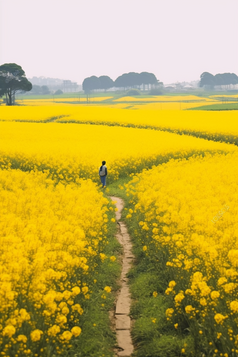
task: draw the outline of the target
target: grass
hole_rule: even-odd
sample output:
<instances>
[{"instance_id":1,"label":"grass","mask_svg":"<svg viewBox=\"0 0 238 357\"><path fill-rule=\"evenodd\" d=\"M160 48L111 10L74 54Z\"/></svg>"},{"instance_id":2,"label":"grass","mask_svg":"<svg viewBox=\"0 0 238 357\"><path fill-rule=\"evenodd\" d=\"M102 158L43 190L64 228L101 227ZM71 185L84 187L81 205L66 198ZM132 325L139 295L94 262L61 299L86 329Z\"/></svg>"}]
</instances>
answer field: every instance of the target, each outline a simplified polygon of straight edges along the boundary
<instances>
[{"instance_id":1,"label":"grass","mask_svg":"<svg viewBox=\"0 0 238 357\"><path fill-rule=\"evenodd\" d=\"M106 195L111 196L116 196L120 197L125 200L127 199L127 197L125 191L126 190L119 188L121 187L128 183L131 179L131 177L129 176L127 177L121 178L118 180L112 183L108 180L107 184Z\"/></svg>"},{"instance_id":2,"label":"grass","mask_svg":"<svg viewBox=\"0 0 238 357\"><path fill-rule=\"evenodd\" d=\"M234 103L236 102L232 103L228 103L218 104L208 105L197 107L191 108L186 110L212 110L216 111L227 110L238 110L238 103Z\"/></svg>"}]
</instances>

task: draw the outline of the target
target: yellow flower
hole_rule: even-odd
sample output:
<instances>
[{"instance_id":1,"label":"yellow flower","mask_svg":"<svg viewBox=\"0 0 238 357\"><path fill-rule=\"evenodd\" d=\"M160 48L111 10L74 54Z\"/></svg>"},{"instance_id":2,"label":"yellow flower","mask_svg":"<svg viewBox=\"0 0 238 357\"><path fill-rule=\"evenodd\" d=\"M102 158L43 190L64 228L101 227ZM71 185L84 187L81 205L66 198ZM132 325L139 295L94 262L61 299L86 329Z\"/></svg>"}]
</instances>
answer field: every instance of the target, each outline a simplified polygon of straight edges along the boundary
<instances>
[{"instance_id":1,"label":"yellow flower","mask_svg":"<svg viewBox=\"0 0 238 357\"><path fill-rule=\"evenodd\" d=\"M177 294L174 298L174 299L176 303L176 304L180 304L181 302L185 297L183 291L181 291L181 292Z\"/></svg>"},{"instance_id":2,"label":"yellow flower","mask_svg":"<svg viewBox=\"0 0 238 357\"><path fill-rule=\"evenodd\" d=\"M14 326L12 325L7 325L3 330L3 336L6 336L11 337L15 334L16 330Z\"/></svg>"},{"instance_id":3,"label":"yellow flower","mask_svg":"<svg viewBox=\"0 0 238 357\"><path fill-rule=\"evenodd\" d=\"M68 331L64 331L62 335L61 334L61 339L64 340L65 340L69 341L72 337L72 332Z\"/></svg>"},{"instance_id":4,"label":"yellow flower","mask_svg":"<svg viewBox=\"0 0 238 357\"><path fill-rule=\"evenodd\" d=\"M225 316L219 313L217 313L214 317L215 320L217 324L223 324L224 320L228 317L226 316Z\"/></svg>"},{"instance_id":5,"label":"yellow flower","mask_svg":"<svg viewBox=\"0 0 238 357\"><path fill-rule=\"evenodd\" d=\"M77 311L81 316L83 314L83 310L81 306L79 305L81 304L76 304L72 306L72 310L75 311Z\"/></svg>"},{"instance_id":6,"label":"yellow flower","mask_svg":"<svg viewBox=\"0 0 238 357\"><path fill-rule=\"evenodd\" d=\"M176 282L174 281L170 281L168 285L170 286L168 287L172 289L176 286Z\"/></svg>"},{"instance_id":7,"label":"yellow flower","mask_svg":"<svg viewBox=\"0 0 238 357\"><path fill-rule=\"evenodd\" d=\"M219 286L227 282L227 278L223 277L222 277L218 279L218 284Z\"/></svg>"},{"instance_id":8,"label":"yellow flower","mask_svg":"<svg viewBox=\"0 0 238 357\"><path fill-rule=\"evenodd\" d=\"M200 299L200 305L205 306L207 306L207 302L205 298L204 297Z\"/></svg>"},{"instance_id":9,"label":"yellow flower","mask_svg":"<svg viewBox=\"0 0 238 357\"><path fill-rule=\"evenodd\" d=\"M211 290L207 285L206 282L203 281L198 283L198 288L199 286L201 296L206 296L210 294Z\"/></svg>"},{"instance_id":10,"label":"yellow flower","mask_svg":"<svg viewBox=\"0 0 238 357\"><path fill-rule=\"evenodd\" d=\"M18 335L17 339L16 337L17 341L25 343L27 342L27 337L24 335Z\"/></svg>"},{"instance_id":11,"label":"yellow flower","mask_svg":"<svg viewBox=\"0 0 238 357\"><path fill-rule=\"evenodd\" d=\"M72 293L70 291L66 290L63 292L63 297L67 300L70 298Z\"/></svg>"},{"instance_id":12,"label":"yellow flower","mask_svg":"<svg viewBox=\"0 0 238 357\"><path fill-rule=\"evenodd\" d=\"M41 336L43 333L44 332L38 329L37 329L35 330L30 333L31 340L34 342L36 342L40 340L41 338Z\"/></svg>"},{"instance_id":13,"label":"yellow flower","mask_svg":"<svg viewBox=\"0 0 238 357\"><path fill-rule=\"evenodd\" d=\"M77 286L73 288L72 287L72 292L73 296L76 296L81 293L79 292L81 291L79 287Z\"/></svg>"},{"instance_id":14,"label":"yellow flower","mask_svg":"<svg viewBox=\"0 0 238 357\"><path fill-rule=\"evenodd\" d=\"M68 315L69 314L69 310L68 307L63 307L62 310L62 314L64 315Z\"/></svg>"},{"instance_id":15,"label":"yellow flower","mask_svg":"<svg viewBox=\"0 0 238 357\"><path fill-rule=\"evenodd\" d=\"M21 318L23 321L27 321L30 320L30 316L25 309L20 309L20 312L19 310Z\"/></svg>"},{"instance_id":16,"label":"yellow flower","mask_svg":"<svg viewBox=\"0 0 238 357\"><path fill-rule=\"evenodd\" d=\"M71 333L76 337L80 335L81 333L81 328L77 326L75 326L71 329Z\"/></svg>"},{"instance_id":17,"label":"yellow flower","mask_svg":"<svg viewBox=\"0 0 238 357\"><path fill-rule=\"evenodd\" d=\"M48 335L51 336L56 336L60 331L60 327L58 325L54 325L48 329Z\"/></svg>"},{"instance_id":18,"label":"yellow flower","mask_svg":"<svg viewBox=\"0 0 238 357\"><path fill-rule=\"evenodd\" d=\"M230 309L234 312L238 312L238 301L237 300L233 300L235 301L230 302Z\"/></svg>"},{"instance_id":19,"label":"yellow flower","mask_svg":"<svg viewBox=\"0 0 238 357\"><path fill-rule=\"evenodd\" d=\"M166 316L169 318L173 315L174 311L174 309L172 308L168 308L166 311Z\"/></svg>"},{"instance_id":20,"label":"yellow flower","mask_svg":"<svg viewBox=\"0 0 238 357\"><path fill-rule=\"evenodd\" d=\"M87 294L88 290L88 287L86 286L85 285L82 289L82 291L84 295Z\"/></svg>"},{"instance_id":21,"label":"yellow flower","mask_svg":"<svg viewBox=\"0 0 238 357\"><path fill-rule=\"evenodd\" d=\"M237 286L237 284L233 283L226 283L228 284L224 284L223 287L223 288L227 294L228 294L232 293L236 288Z\"/></svg>"},{"instance_id":22,"label":"yellow flower","mask_svg":"<svg viewBox=\"0 0 238 357\"><path fill-rule=\"evenodd\" d=\"M154 298L155 296L156 298L158 294L155 290L153 293Z\"/></svg>"},{"instance_id":23,"label":"yellow flower","mask_svg":"<svg viewBox=\"0 0 238 357\"><path fill-rule=\"evenodd\" d=\"M167 288L165 291L165 294L168 295L173 291L171 288Z\"/></svg>"},{"instance_id":24,"label":"yellow flower","mask_svg":"<svg viewBox=\"0 0 238 357\"><path fill-rule=\"evenodd\" d=\"M100 253L100 257L103 262L107 257L104 253Z\"/></svg>"},{"instance_id":25,"label":"yellow flower","mask_svg":"<svg viewBox=\"0 0 238 357\"><path fill-rule=\"evenodd\" d=\"M58 314L56 318L56 323L60 325L61 326L65 324L66 322L67 324L67 319L65 315L59 314Z\"/></svg>"},{"instance_id":26,"label":"yellow flower","mask_svg":"<svg viewBox=\"0 0 238 357\"><path fill-rule=\"evenodd\" d=\"M185 311L188 315L189 314L194 311L195 311L195 308L192 307L192 305L188 305L185 307Z\"/></svg>"},{"instance_id":27,"label":"yellow flower","mask_svg":"<svg viewBox=\"0 0 238 357\"><path fill-rule=\"evenodd\" d=\"M220 297L220 293L217 291L212 291L210 294L210 295L212 299L213 300L218 299Z\"/></svg>"},{"instance_id":28,"label":"yellow flower","mask_svg":"<svg viewBox=\"0 0 238 357\"><path fill-rule=\"evenodd\" d=\"M103 289L108 293L112 292L111 291L111 288L108 286L107 286Z\"/></svg>"}]
</instances>

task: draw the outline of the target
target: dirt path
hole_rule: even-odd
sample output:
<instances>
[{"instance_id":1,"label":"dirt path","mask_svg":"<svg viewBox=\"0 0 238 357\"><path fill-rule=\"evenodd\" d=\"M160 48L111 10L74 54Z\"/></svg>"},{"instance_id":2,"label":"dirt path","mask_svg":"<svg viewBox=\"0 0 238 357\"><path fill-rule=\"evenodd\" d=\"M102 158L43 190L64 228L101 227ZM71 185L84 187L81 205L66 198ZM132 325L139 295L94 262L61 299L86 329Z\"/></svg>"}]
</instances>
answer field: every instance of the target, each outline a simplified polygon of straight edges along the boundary
<instances>
[{"instance_id":1,"label":"dirt path","mask_svg":"<svg viewBox=\"0 0 238 357\"><path fill-rule=\"evenodd\" d=\"M128 283L128 280L126 276L129 270L134 257L131 251L132 246L128 232L125 223L120 221L121 219L121 212L123 208L124 204L123 200L120 198L111 196L110 198L114 201L116 201L116 206L118 210L116 213L116 219L119 227L118 232L116 237L123 248L122 270L120 279L121 287L116 304L115 316L116 324L116 333L119 350L117 353L118 356L130 357L134 349L133 346L130 332L131 326L131 320L129 316L130 310L131 301Z\"/></svg>"}]
</instances>

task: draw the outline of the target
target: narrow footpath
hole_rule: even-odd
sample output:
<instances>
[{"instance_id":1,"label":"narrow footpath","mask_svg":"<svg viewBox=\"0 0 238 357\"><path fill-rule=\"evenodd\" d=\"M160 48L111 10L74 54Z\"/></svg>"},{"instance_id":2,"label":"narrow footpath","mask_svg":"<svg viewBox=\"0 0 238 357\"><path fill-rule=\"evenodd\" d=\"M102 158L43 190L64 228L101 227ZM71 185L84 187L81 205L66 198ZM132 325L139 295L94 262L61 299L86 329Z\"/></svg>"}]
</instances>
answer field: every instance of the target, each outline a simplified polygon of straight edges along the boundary
<instances>
[{"instance_id":1,"label":"narrow footpath","mask_svg":"<svg viewBox=\"0 0 238 357\"><path fill-rule=\"evenodd\" d=\"M122 270L120 280L121 286L116 305L115 313L116 329L117 342L119 351L117 352L117 356L130 357L134 349L132 342L131 335L131 320L129 316L131 303L131 300L128 283L128 280L126 276L130 268L134 258L134 256L132 253L132 246L128 232L125 223L120 221L121 219L121 212L123 208L124 204L123 200L120 198L111 196L112 201L116 202L117 211L116 214L116 218L118 225L118 232L116 236L123 249Z\"/></svg>"}]
</instances>

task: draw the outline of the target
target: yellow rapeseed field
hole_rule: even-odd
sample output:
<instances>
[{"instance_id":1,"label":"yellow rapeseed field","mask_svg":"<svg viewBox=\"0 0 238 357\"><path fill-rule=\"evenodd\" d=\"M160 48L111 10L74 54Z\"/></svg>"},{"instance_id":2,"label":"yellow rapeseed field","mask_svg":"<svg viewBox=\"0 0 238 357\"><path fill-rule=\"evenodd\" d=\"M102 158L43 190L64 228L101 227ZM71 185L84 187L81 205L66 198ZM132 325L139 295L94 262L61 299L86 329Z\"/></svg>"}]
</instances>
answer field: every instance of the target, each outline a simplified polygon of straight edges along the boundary
<instances>
[{"instance_id":1,"label":"yellow rapeseed field","mask_svg":"<svg viewBox=\"0 0 238 357\"><path fill-rule=\"evenodd\" d=\"M55 104L54 106L46 105L38 106L28 106L12 107L0 106L0 119L3 121L29 121L46 122L51 121L71 123L73 122L80 123L96 123L100 124L113 125L143 127L151 127L178 132L184 132L196 135L208 136L211 139L236 142L238 141L238 128L237 115L236 111L193 111L179 110L185 106L190 104L174 102L172 104L175 110L159 110L161 105L167 106L167 103L162 103L148 104L147 107L139 105L138 110L123 109L127 104L118 104L120 107L113 108L100 106L66 105Z\"/></svg>"},{"instance_id":2,"label":"yellow rapeseed field","mask_svg":"<svg viewBox=\"0 0 238 357\"><path fill-rule=\"evenodd\" d=\"M99 103L112 98L112 97L109 96L105 97L91 97L87 99L86 97L76 96L73 98L57 98L57 96L52 95L52 97L51 98L39 99L32 99L25 97L27 98L21 99L17 99L17 103L24 106L45 106L45 105L49 106L53 106L60 105L64 106L68 104L83 103L85 104L89 102L90 103Z\"/></svg>"},{"instance_id":3,"label":"yellow rapeseed field","mask_svg":"<svg viewBox=\"0 0 238 357\"><path fill-rule=\"evenodd\" d=\"M81 335L81 321L92 295L97 275L106 257L109 210L113 212L114 208L100 191L98 169L103 159L107 161L109 183L130 176L135 176L126 187L131 207L127 215L128 224L135 223L134 235L140 244L141 254L169 279L164 292L168 306L166 313L168 324L178 335L187 328L199 347L210 355L227 357L238 352L238 286L237 282L238 250L238 211L236 205L238 147L227 142L238 142L238 125L235 111L226 112L184 111L183 105L198 105L198 99L193 97L182 97L170 103L168 98L164 98L164 103L138 103L138 110L122 109L128 106L119 102L113 107L70 104L74 99L65 98L68 104L56 103L65 99L33 101L30 106L0 107L0 251L0 351L3 356L20 357L27 355L41 357L64 354L74 339ZM178 110L157 110L161 104ZM102 295L104 300L111 290L107 285ZM183 346L182 353L196 353ZM193 137L201 135L209 140ZM214 98L205 100L210 104ZM154 299L159 294L153 291Z\"/></svg>"},{"instance_id":4,"label":"yellow rapeseed field","mask_svg":"<svg viewBox=\"0 0 238 357\"><path fill-rule=\"evenodd\" d=\"M237 282L238 250L238 212L236 192L238 191L238 166L234 164L238 159L237 152L226 155L217 154L213 156L195 157L188 160L176 160L159 166L135 176L127 186L127 193L131 198L134 207L127 213L128 225L134 216L137 222L135 234L147 259L155 265L155 271L164 271L164 277L170 277L165 293L170 305L166 312L168 323L173 324L178 333L188 326L190 333L194 338L199 351L204 350L210 355L217 356L221 353L225 356L231 356L238 351L238 286ZM197 351L191 351L195 356ZM182 351L186 352L186 345Z\"/></svg>"},{"instance_id":5,"label":"yellow rapeseed field","mask_svg":"<svg viewBox=\"0 0 238 357\"><path fill-rule=\"evenodd\" d=\"M2 355L19 356L23 355L46 356L54 354L58 350L61 354L72 339L80 335L81 331L80 317L84 312L85 301L90 299L91 291L94 284L95 272L100 264L106 257L103 253L107 240L107 212L110 207L108 201L90 180L79 181L77 185L73 184L65 186L61 184L56 185L43 174L37 171L28 173L17 170L0 170L0 209L1 213L0 228L0 254L0 341Z\"/></svg>"},{"instance_id":6,"label":"yellow rapeseed field","mask_svg":"<svg viewBox=\"0 0 238 357\"><path fill-rule=\"evenodd\" d=\"M58 181L75 182L80 178L90 178L98 183L98 169L102 161L106 159L110 172L110 183L120 178L141 170L145 167L149 168L154 164L167 161L171 158L190 156L198 152L232 151L237 150L236 146L199 139L189 136L182 136L170 133L153 130L125 128L121 127L110 127L106 126L50 123L45 124L39 123L0 122L0 164L2 168L18 168L24 171L37 170L47 172L49 177Z\"/></svg>"}]
</instances>

